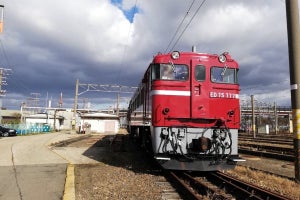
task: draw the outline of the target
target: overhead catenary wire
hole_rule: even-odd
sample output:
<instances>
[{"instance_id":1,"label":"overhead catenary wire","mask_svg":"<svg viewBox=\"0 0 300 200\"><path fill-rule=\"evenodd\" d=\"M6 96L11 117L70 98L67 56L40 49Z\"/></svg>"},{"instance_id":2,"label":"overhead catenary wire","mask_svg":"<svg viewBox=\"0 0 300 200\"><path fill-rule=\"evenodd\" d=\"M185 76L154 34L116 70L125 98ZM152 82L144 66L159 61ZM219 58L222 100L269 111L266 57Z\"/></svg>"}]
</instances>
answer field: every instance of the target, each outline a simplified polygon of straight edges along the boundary
<instances>
[{"instance_id":1,"label":"overhead catenary wire","mask_svg":"<svg viewBox=\"0 0 300 200\"><path fill-rule=\"evenodd\" d=\"M123 52L120 65L121 67L118 72L117 79L118 84L117 82L117 84L120 85L120 75L122 70L123 70L124 60L127 52L127 48L129 41L132 28L132 24L134 24L130 22L129 28L128 31L126 44L124 46ZM133 9L134 7L133 14L134 15L135 15L137 8L137 6L138 0L136 0Z\"/></svg>"},{"instance_id":2,"label":"overhead catenary wire","mask_svg":"<svg viewBox=\"0 0 300 200\"><path fill-rule=\"evenodd\" d=\"M174 44L170 50L170 52L174 49L177 44L187 29L197 14L206 1L207 0L203 0L197 9L194 14L185 27L179 36Z\"/></svg>"},{"instance_id":3,"label":"overhead catenary wire","mask_svg":"<svg viewBox=\"0 0 300 200\"><path fill-rule=\"evenodd\" d=\"M8 67L12 72L14 71L13 68L15 66L11 65L11 64L10 60L8 56L4 45L2 40L1 39L0 37L0 45L1 49L4 59L6 62L7 67L4 67L6 68ZM19 77L15 78L12 77L10 82L11 83L16 85L16 87L22 88L28 91L30 91L29 88L26 87L24 83L24 82L20 81L23 80ZM4 62L3 65L5 65ZM16 74L13 75L16 76ZM18 83L19 82L21 83Z\"/></svg>"},{"instance_id":4,"label":"overhead catenary wire","mask_svg":"<svg viewBox=\"0 0 300 200\"><path fill-rule=\"evenodd\" d=\"M120 63L121 68L117 71L117 83L116 87L120 87L120 89L119 91L115 91L117 94L117 114L119 111L119 104L121 89L121 81L120 83L121 77L121 73L124 68L123 66L124 64L125 57L127 57L126 54L128 54L127 49L129 42L131 34L133 23L133 21L131 22L129 19L129 25L127 37L126 43L125 43L123 51L122 56ZM133 14L133 18L134 20L134 15L136 14L137 10L137 6L138 0L135 0L135 2L132 13ZM97 90L100 91L102 90ZM130 94L132 93L131 91Z\"/></svg>"},{"instance_id":5,"label":"overhead catenary wire","mask_svg":"<svg viewBox=\"0 0 300 200\"><path fill-rule=\"evenodd\" d=\"M180 29L187 16L189 15L191 8L192 8L195 1L196 0L193 0L186 13L184 17L178 26L173 36L164 52L166 53L168 50L170 46L174 40Z\"/></svg>"},{"instance_id":6,"label":"overhead catenary wire","mask_svg":"<svg viewBox=\"0 0 300 200\"><path fill-rule=\"evenodd\" d=\"M31 90L28 88L23 80L23 78L18 76L18 73L14 73L16 72L12 69L16 66L15 65L11 65L11 60L10 60L5 47L5 43L3 42L1 38L0 39L0 44L1 52L3 56L3 59L1 59L1 64L0 69L1 68L5 69L9 71L9 76L13 72L14 75L9 78L9 87L12 92L13 90L13 88L17 88L22 89L23 93L30 93ZM6 108L11 107L15 108L15 105L10 105L11 103L9 102L17 102L20 104L24 101L15 96L17 94L11 94L10 92L5 95L5 106Z\"/></svg>"}]
</instances>

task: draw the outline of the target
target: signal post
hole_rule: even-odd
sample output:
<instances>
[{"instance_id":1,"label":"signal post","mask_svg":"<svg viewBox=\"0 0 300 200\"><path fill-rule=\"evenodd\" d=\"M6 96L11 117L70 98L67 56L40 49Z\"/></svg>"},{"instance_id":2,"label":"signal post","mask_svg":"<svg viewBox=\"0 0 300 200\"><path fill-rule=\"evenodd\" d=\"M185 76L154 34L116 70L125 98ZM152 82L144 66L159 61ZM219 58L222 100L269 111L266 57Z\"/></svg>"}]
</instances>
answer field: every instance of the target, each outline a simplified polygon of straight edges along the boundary
<instances>
[{"instance_id":1,"label":"signal post","mask_svg":"<svg viewBox=\"0 0 300 200\"><path fill-rule=\"evenodd\" d=\"M286 0L286 12L287 20L288 42L289 56L290 76L291 94L291 98L293 121L294 142L295 156L295 179L299 184L300 180L300 90L300 42L299 17L298 0Z\"/></svg>"}]
</instances>

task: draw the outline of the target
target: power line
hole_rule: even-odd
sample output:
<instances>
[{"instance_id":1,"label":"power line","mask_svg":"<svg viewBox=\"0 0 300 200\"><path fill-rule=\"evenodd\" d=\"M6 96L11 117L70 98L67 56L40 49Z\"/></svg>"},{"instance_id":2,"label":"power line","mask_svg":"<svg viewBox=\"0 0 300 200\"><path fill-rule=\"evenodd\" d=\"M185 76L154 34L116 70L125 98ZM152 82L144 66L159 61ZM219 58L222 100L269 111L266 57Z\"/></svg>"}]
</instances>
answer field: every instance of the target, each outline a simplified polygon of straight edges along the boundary
<instances>
[{"instance_id":1,"label":"power line","mask_svg":"<svg viewBox=\"0 0 300 200\"><path fill-rule=\"evenodd\" d=\"M194 14L188 23L185 27L184 29L178 38L175 43L170 50L171 51L172 51L179 41L184 33L195 17L199 11L202 6L203 6L206 1L207 0L203 0L201 4L199 6Z\"/></svg>"},{"instance_id":2,"label":"power line","mask_svg":"<svg viewBox=\"0 0 300 200\"><path fill-rule=\"evenodd\" d=\"M125 56L127 52L127 48L129 41L130 35L132 28L132 23L129 21L130 24L127 36L127 40L125 45L124 48L121 62L120 66L122 66L124 65L124 62ZM137 6L138 0L136 0L135 3L134 8L132 12L133 12L133 14L134 16L137 10ZM122 69L120 69L118 73L117 79L118 81L118 85L119 83L121 71L122 70L123 70L123 67L122 68Z\"/></svg>"},{"instance_id":3,"label":"power line","mask_svg":"<svg viewBox=\"0 0 300 200\"><path fill-rule=\"evenodd\" d=\"M12 71L12 69L2 68L0 68L0 96L6 96L6 90L3 90L2 87L3 85L7 85L6 78L7 78L6 75L11 75ZM3 55L8 65L10 65L9 59L8 58L3 44L1 38L0 41L1 49L3 53Z\"/></svg>"},{"instance_id":4,"label":"power line","mask_svg":"<svg viewBox=\"0 0 300 200\"><path fill-rule=\"evenodd\" d=\"M187 11L184 17L179 25L176 30L173 36L166 49L165 48L165 53L166 53L170 46L173 41L174 41L175 37L177 34L183 23L190 12L191 9L195 1L196 0L193 0L193 1Z\"/></svg>"}]
</instances>

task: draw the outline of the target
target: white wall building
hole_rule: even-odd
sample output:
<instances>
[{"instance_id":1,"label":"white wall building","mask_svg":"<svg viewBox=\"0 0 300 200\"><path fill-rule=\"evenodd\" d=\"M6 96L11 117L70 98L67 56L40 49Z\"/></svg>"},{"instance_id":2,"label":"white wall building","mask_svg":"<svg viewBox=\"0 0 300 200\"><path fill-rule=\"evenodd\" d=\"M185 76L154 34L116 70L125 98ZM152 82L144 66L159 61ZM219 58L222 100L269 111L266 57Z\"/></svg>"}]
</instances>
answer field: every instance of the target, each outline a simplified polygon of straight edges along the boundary
<instances>
[{"instance_id":1,"label":"white wall building","mask_svg":"<svg viewBox=\"0 0 300 200\"><path fill-rule=\"evenodd\" d=\"M61 127L63 123L64 119L64 117L60 116L55 116L50 114L44 113L39 113L41 114L36 114L30 115L25 117L25 120L26 126L30 127L31 126L41 126L45 124L46 124L50 125L51 129L56 130L61 130Z\"/></svg>"},{"instance_id":2,"label":"white wall building","mask_svg":"<svg viewBox=\"0 0 300 200\"><path fill-rule=\"evenodd\" d=\"M81 126L80 130L82 131L83 130L87 132L87 131L99 133L117 133L120 127L120 124L118 116L104 113L81 113L80 118L81 118L80 122Z\"/></svg>"}]
</instances>

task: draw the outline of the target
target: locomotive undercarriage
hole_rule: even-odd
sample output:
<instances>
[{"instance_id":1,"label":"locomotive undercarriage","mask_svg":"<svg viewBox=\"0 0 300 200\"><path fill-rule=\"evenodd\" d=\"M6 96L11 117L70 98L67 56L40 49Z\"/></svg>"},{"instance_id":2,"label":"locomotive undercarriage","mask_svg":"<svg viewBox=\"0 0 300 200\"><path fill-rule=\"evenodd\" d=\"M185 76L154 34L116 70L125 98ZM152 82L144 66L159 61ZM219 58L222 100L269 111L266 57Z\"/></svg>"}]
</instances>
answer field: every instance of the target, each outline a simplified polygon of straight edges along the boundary
<instances>
[{"instance_id":1,"label":"locomotive undercarriage","mask_svg":"<svg viewBox=\"0 0 300 200\"><path fill-rule=\"evenodd\" d=\"M233 168L237 161L239 160L237 150L237 130L217 127L207 128L174 127L152 127L151 134L152 145L154 156L163 167L167 169L185 170L210 171Z\"/></svg>"}]
</instances>

